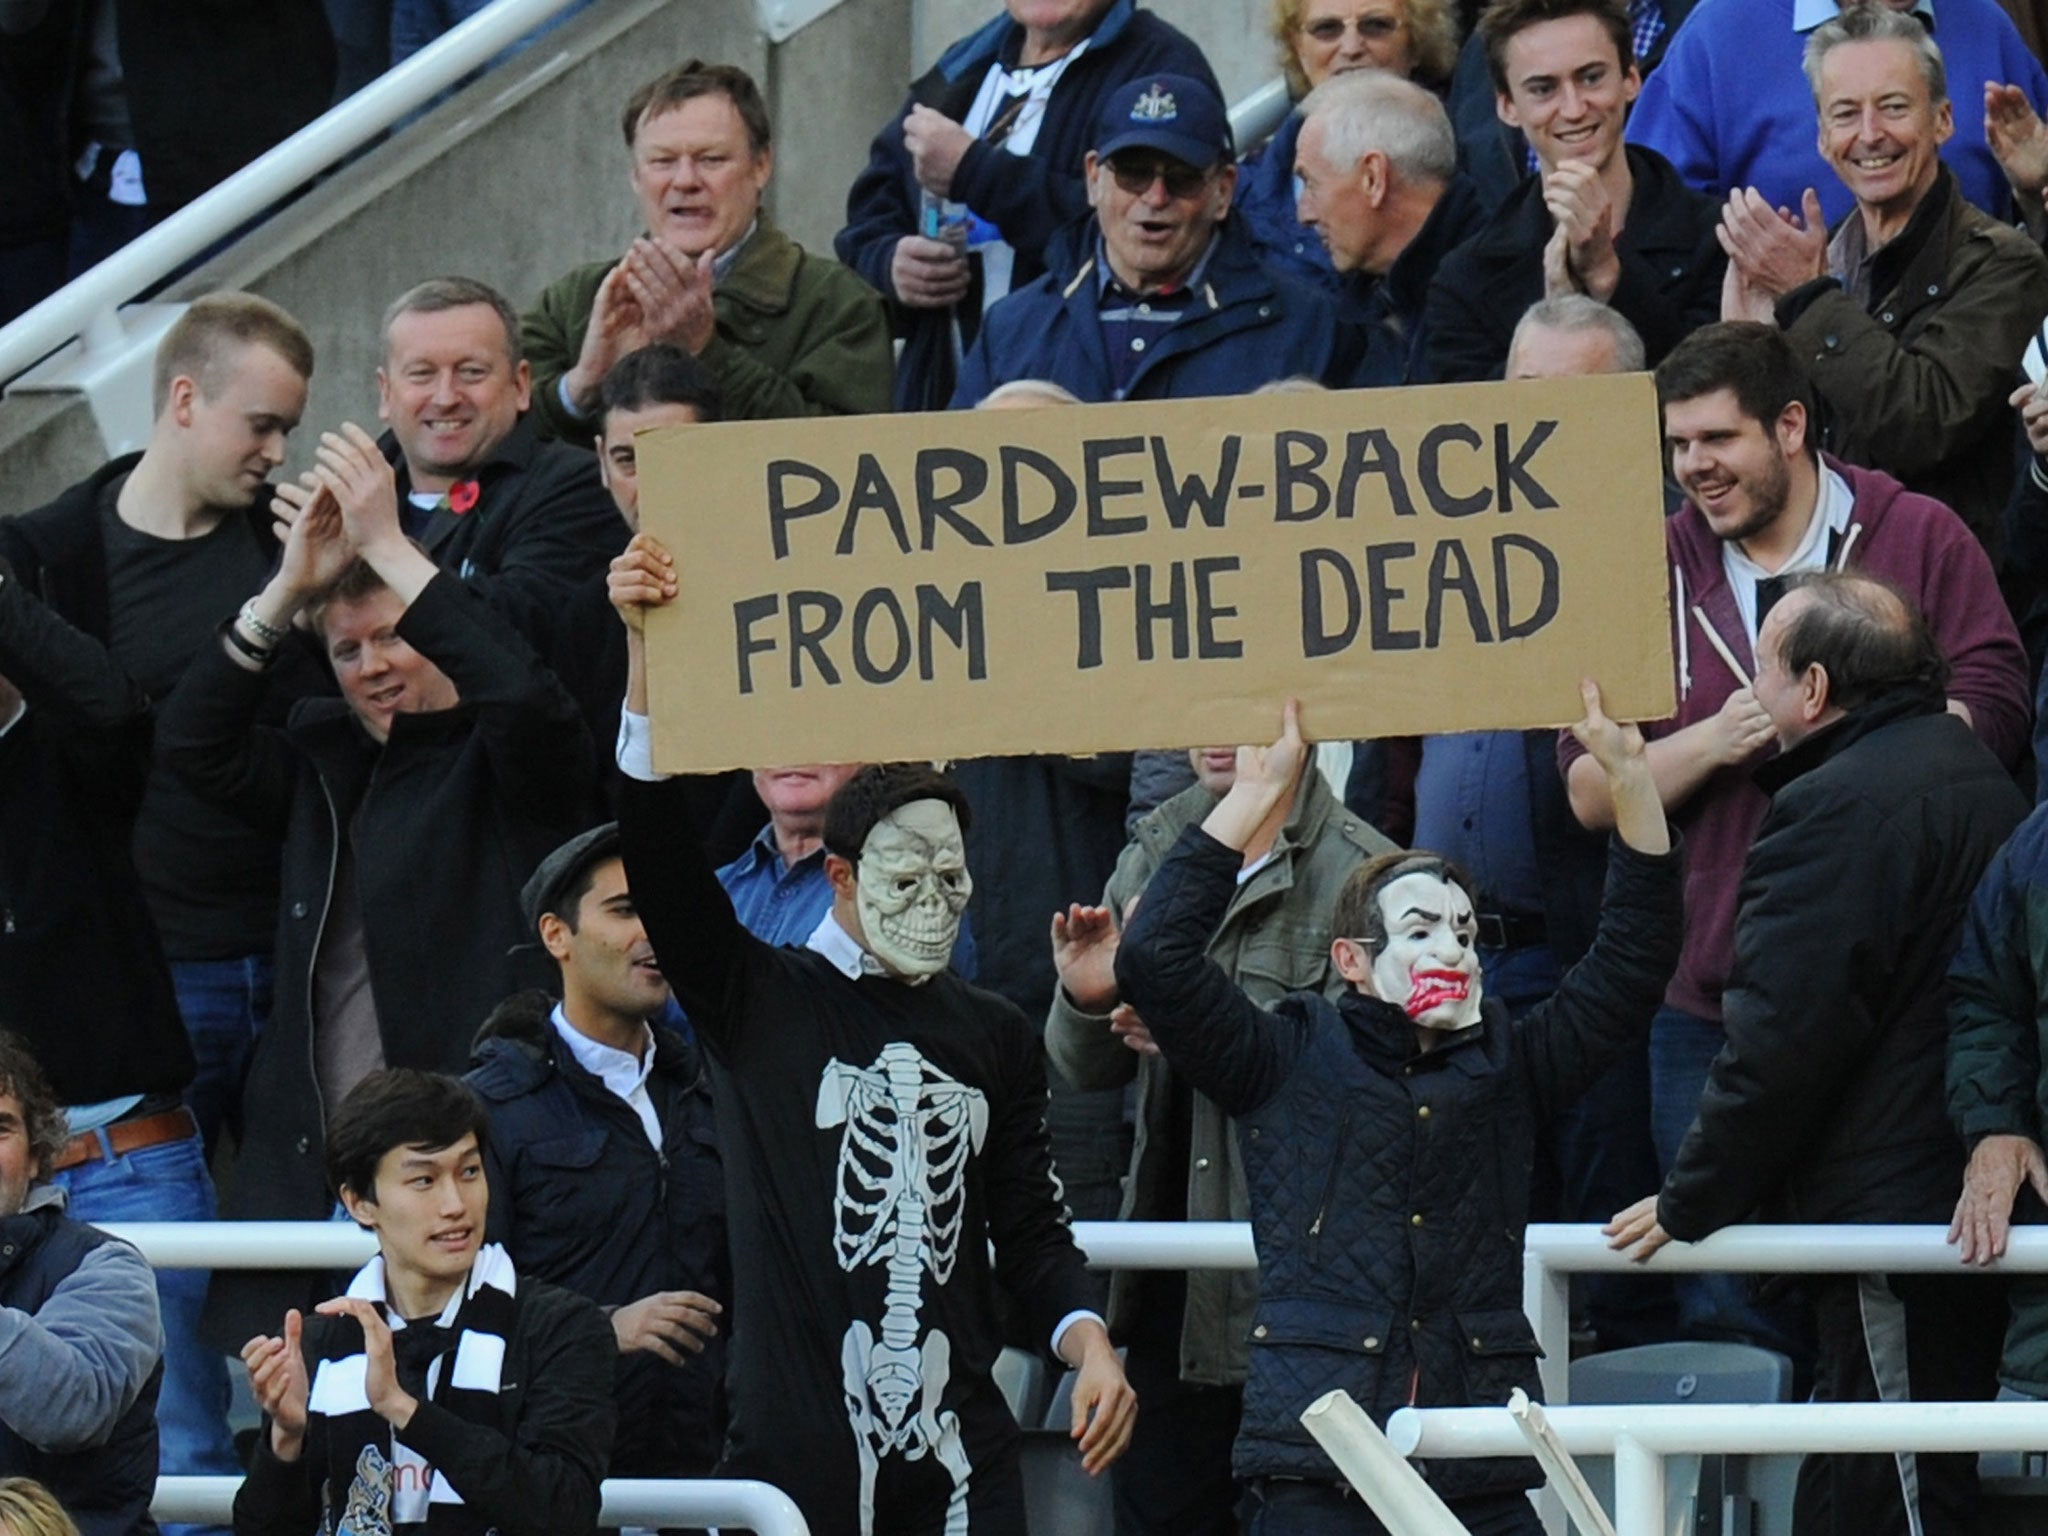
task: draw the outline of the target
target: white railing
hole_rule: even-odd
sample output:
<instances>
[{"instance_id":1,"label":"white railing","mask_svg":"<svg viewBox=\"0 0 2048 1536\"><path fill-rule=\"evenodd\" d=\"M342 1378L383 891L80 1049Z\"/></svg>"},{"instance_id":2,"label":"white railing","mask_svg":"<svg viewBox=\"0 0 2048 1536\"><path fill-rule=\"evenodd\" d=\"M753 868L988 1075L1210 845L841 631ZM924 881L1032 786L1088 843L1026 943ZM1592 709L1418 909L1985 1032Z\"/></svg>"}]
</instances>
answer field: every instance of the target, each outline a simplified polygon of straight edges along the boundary
<instances>
[{"instance_id":1,"label":"white railing","mask_svg":"<svg viewBox=\"0 0 2048 1536\"><path fill-rule=\"evenodd\" d=\"M1612 1455L1615 1462L1615 1525L1619 1536L1658 1536L1665 1517L1664 1458L1675 1455L1758 1455L1783 1453L2022 1452L2048 1449L2048 1403L1896 1403L1880 1404L1551 1406L1544 1411L1550 1429L1572 1455ZM1530 1447L1507 1408L1398 1409L1388 1424L1387 1437L1407 1457L1525 1456Z\"/></svg>"},{"instance_id":2,"label":"white railing","mask_svg":"<svg viewBox=\"0 0 2048 1536\"><path fill-rule=\"evenodd\" d=\"M1292 109L1293 105L1284 76L1276 76L1230 107L1229 116L1234 141L1241 152L1262 142L1276 131Z\"/></svg>"},{"instance_id":3,"label":"white railing","mask_svg":"<svg viewBox=\"0 0 2048 1536\"><path fill-rule=\"evenodd\" d=\"M358 1267L375 1252L375 1240L369 1232L345 1222L109 1222L103 1229L134 1244L154 1267L229 1269L346 1269ZM1228 1222L1076 1222L1075 1238L1095 1268L1195 1269L1254 1269L1256 1260L1248 1224Z\"/></svg>"},{"instance_id":4,"label":"white railing","mask_svg":"<svg viewBox=\"0 0 2048 1536\"><path fill-rule=\"evenodd\" d=\"M1538 1224L1527 1228L1524 1263L1524 1307L1545 1355L1540 1367L1546 1401L1554 1405L1567 1403L1570 1323L1569 1276L1574 1273L1616 1274L1933 1272L1963 1274L1980 1272L1962 1264L1941 1227L1910 1225L1737 1226L1693 1244L1671 1242L1644 1266L1609 1248L1597 1226ZM2013 1228L2008 1253L1992 1270L2004 1273L2048 1273L2048 1228Z\"/></svg>"},{"instance_id":5,"label":"white railing","mask_svg":"<svg viewBox=\"0 0 2048 1536\"><path fill-rule=\"evenodd\" d=\"M601 1523L606 1526L693 1527L713 1526L753 1531L762 1536L809 1536L809 1526L792 1500L778 1488L756 1481L724 1480L683 1481L616 1479L603 1483ZM160 1477L150 1511L158 1522L227 1523L240 1477Z\"/></svg>"}]
</instances>

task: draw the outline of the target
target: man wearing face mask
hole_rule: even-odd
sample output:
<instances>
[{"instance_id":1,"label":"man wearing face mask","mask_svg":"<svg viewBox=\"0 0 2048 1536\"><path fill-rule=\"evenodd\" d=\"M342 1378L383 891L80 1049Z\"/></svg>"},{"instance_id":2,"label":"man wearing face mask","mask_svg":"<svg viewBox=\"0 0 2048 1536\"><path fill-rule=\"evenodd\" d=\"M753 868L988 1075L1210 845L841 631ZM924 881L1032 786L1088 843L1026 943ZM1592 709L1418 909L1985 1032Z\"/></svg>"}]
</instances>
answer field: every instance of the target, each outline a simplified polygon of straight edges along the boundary
<instances>
[{"instance_id":1,"label":"man wearing face mask","mask_svg":"<svg viewBox=\"0 0 2048 1536\"><path fill-rule=\"evenodd\" d=\"M1235 783L1200 826L1188 829L1154 877L1113 961L1115 981L1175 1070L1237 1120L1261 1273L1235 1470L1247 1483L1253 1536L1383 1531L1300 1424L1299 1413L1326 1390L1344 1388L1381 1424L1398 1406L1500 1405L1515 1386L1539 1397L1535 1340L1519 1303L1522 1240L1536 1130L1646 1029L1676 959L1682 900L1678 861L1636 729L1606 719L1596 685L1585 682L1578 736L1609 777L1619 812L1598 936L1552 997L1512 1024L1498 1000L1482 998L1473 895L1457 868L1428 853L1384 854L1349 877L1336 902L1331 963L1352 989L1336 1003L1317 991L1294 992L1269 1009L1254 1004L1204 952L1233 892L1247 842L1289 792L1306 749L1290 702L1283 735L1270 749L1241 748ZM1418 1466L1474 1536L1540 1530L1523 1490L1540 1480L1530 1461L1460 1460ZM1107 910L1069 914L1069 944L1115 945Z\"/></svg>"},{"instance_id":2,"label":"man wearing face mask","mask_svg":"<svg viewBox=\"0 0 2048 1536\"><path fill-rule=\"evenodd\" d=\"M833 906L800 947L773 947L746 932L690 829L674 780L656 776L648 738L644 613L677 598L675 561L657 542L640 533L611 567L610 594L629 630L628 687L620 738L620 845L628 881L656 955L707 1051L725 1166L734 1294L745 1299L746 1323L732 1338L729 1438L720 1476L763 1479L789 1490L817 1536L923 1535L971 1528L976 1536L1024 1536L1016 1428L990 1372L1003 1343L993 1304L997 1276L1061 1359L1076 1367L1073 1428L1087 1470L1100 1473L1127 1445L1136 1404L1099 1313L1100 1295L1064 1222L1044 1127L1046 1087L1039 1033L1015 1006L963 983L946 969L972 886L964 859L965 797L944 775L911 764L863 767L832 797L822 831Z\"/></svg>"}]
</instances>

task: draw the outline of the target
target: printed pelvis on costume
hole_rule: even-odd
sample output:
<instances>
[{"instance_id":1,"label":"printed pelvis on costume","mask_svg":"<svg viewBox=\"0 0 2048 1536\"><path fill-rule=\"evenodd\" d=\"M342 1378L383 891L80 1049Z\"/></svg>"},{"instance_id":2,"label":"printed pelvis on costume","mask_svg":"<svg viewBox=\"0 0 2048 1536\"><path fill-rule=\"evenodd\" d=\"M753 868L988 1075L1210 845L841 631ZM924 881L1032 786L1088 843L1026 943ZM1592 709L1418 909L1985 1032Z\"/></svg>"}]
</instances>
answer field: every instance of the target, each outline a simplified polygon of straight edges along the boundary
<instances>
[{"instance_id":1,"label":"printed pelvis on costume","mask_svg":"<svg viewBox=\"0 0 2048 1536\"><path fill-rule=\"evenodd\" d=\"M843 1126L835 1194L835 1257L848 1273L870 1264L885 1264L889 1280L878 1331L863 1319L852 1320L842 1344L843 1384L860 1460L862 1536L873 1532L876 1481L882 1457L896 1455L913 1462L931 1454L953 1479L945 1536L964 1536L968 1529L967 1494L971 1471L956 1412L939 1410L950 1376L951 1340L936 1327L919 1340L924 1274L942 1286L950 1279L963 1234L968 1159L987 1138L988 1110L985 1094L942 1073L907 1043L893 1042L865 1069L830 1060L820 1086L815 1123L821 1128Z\"/></svg>"}]
</instances>

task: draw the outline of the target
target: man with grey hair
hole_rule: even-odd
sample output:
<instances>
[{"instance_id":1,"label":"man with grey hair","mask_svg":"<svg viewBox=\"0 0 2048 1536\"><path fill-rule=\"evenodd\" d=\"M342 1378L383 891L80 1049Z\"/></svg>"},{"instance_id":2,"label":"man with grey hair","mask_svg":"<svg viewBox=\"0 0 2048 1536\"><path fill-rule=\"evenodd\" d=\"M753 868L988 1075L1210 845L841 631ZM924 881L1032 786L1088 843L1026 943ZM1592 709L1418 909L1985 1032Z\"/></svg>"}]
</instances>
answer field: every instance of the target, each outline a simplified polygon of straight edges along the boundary
<instances>
[{"instance_id":1,"label":"man with grey hair","mask_svg":"<svg viewBox=\"0 0 2048 1536\"><path fill-rule=\"evenodd\" d=\"M2048 306L2048 260L2030 239L1971 205L1939 152L1955 132L1941 49L1918 20L1880 5L1857 5L1817 28L1806 45L1805 68L1819 113L1821 150L1856 205L1831 231L1823 226L1819 195L1807 188L1802 218L1783 213L1753 187L1734 190L1722 213L1722 239L1733 268L1724 293L1724 318L1759 320L1785 330L1821 398L1825 448L1852 462L1891 472L1910 488L1949 504L1996 557L2000 518L2013 478L2011 390L2027 338Z\"/></svg>"},{"instance_id":2,"label":"man with grey hair","mask_svg":"<svg viewBox=\"0 0 2048 1536\"><path fill-rule=\"evenodd\" d=\"M1546 298L1526 311L1513 333L1505 373L1509 381L1643 371L1647 365L1643 340L1633 325L1614 308L1587 295L1567 294Z\"/></svg>"},{"instance_id":3,"label":"man with grey hair","mask_svg":"<svg viewBox=\"0 0 2048 1536\"><path fill-rule=\"evenodd\" d=\"M1425 358L1423 305L1438 262L1485 222L1478 196L1458 168L1455 137L1443 107L1432 93L1394 74L1370 69L1334 76L1305 97L1295 163L1300 189L1297 206L1300 222L1316 230L1343 280L1339 313L1365 328L1366 355L1355 384L1394 385L1416 381Z\"/></svg>"},{"instance_id":4,"label":"man with grey hair","mask_svg":"<svg viewBox=\"0 0 2048 1536\"><path fill-rule=\"evenodd\" d=\"M379 445L397 475L401 526L446 571L460 579L517 628L583 706L587 720L604 720L624 683L620 666L597 666L589 658L599 649L571 633L577 616L591 616L610 560L628 536L588 450L540 439L530 416L531 390L517 313L500 293L480 281L455 275L422 282L397 298L384 315L382 361L377 374L380 418L388 428Z\"/></svg>"}]
</instances>

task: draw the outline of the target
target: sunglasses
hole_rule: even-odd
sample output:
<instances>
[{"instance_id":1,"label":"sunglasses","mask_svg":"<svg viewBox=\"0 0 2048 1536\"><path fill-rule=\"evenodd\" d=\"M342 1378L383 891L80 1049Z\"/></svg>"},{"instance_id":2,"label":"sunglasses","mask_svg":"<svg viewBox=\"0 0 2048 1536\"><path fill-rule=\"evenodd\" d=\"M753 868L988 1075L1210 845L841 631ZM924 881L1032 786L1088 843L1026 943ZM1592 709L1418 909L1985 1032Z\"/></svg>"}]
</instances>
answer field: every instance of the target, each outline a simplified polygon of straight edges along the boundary
<instances>
[{"instance_id":1,"label":"sunglasses","mask_svg":"<svg viewBox=\"0 0 2048 1536\"><path fill-rule=\"evenodd\" d=\"M1168 196L1175 200L1188 200L1203 191L1210 178L1211 170L1192 167L1176 160L1115 155L1107 163L1116 184L1126 195L1141 196L1150 191L1155 182L1163 180Z\"/></svg>"},{"instance_id":2,"label":"sunglasses","mask_svg":"<svg viewBox=\"0 0 2048 1536\"><path fill-rule=\"evenodd\" d=\"M1371 15L1349 19L1327 16L1302 25L1301 30L1318 43L1329 45L1340 42L1348 28L1355 29L1362 40L1370 42L1388 39L1402 30L1405 24L1400 18L1383 15Z\"/></svg>"}]
</instances>

